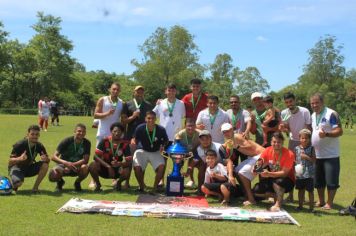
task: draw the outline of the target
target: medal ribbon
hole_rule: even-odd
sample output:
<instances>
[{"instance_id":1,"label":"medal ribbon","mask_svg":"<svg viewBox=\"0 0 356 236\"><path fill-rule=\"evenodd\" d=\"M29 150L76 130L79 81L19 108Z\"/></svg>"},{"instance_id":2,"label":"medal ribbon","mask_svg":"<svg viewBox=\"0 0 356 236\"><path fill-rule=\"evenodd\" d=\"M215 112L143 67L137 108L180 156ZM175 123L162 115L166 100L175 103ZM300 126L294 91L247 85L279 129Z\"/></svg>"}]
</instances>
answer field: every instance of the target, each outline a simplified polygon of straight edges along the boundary
<instances>
[{"instance_id":1,"label":"medal ribbon","mask_svg":"<svg viewBox=\"0 0 356 236\"><path fill-rule=\"evenodd\" d=\"M232 111L232 125L235 129L236 128L236 124L239 117L240 119L242 112L242 110L240 109L237 114L236 117Z\"/></svg>"},{"instance_id":2,"label":"medal ribbon","mask_svg":"<svg viewBox=\"0 0 356 236\"><path fill-rule=\"evenodd\" d=\"M118 153L121 147L121 144L123 143L120 143L118 144L116 149L114 153L114 146L112 140L112 138L109 140L111 149L113 156L114 159L116 155L117 157L118 155Z\"/></svg>"},{"instance_id":3,"label":"medal ribbon","mask_svg":"<svg viewBox=\"0 0 356 236\"><path fill-rule=\"evenodd\" d=\"M142 104L142 101L139 105L137 102L135 98L133 100L135 105L137 109L141 109L140 108Z\"/></svg>"},{"instance_id":4,"label":"medal ribbon","mask_svg":"<svg viewBox=\"0 0 356 236\"><path fill-rule=\"evenodd\" d=\"M171 107L170 104L168 101L168 99L166 100L169 113L171 116L173 114L174 106L175 108L176 99L175 99L173 104Z\"/></svg>"},{"instance_id":5,"label":"medal ribbon","mask_svg":"<svg viewBox=\"0 0 356 236\"><path fill-rule=\"evenodd\" d=\"M326 112L326 108L324 106L324 108L320 114L318 116L316 113L316 125L318 128L320 121L321 123L321 120L324 116Z\"/></svg>"},{"instance_id":6,"label":"medal ribbon","mask_svg":"<svg viewBox=\"0 0 356 236\"><path fill-rule=\"evenodd\" d=\"M34 152L32 153L29 141L28 139L28 147L30 154L29 152L31 160L34 161L34 159L36 156L37 155L36 150L37 145L35 144L34 148Z\"/></svg>"},{"instance_id":7,"label":"medal ribbon","mask_svg":"<svg viewBox=\"0 0 356 236\"><path fill-rule=\"evenodd\" d=\"M147 125L146 126L146 132L149 139L149 141L151 145L151 147L153 147L153 143L155 138L156 132L156 127L154 127L153 131L152 136L150 136L149 131Z\"/></svg>"},{"instance_id":8,"label":"medal ribbon","mask_svg":"<svg viewBox=\"0 0 356 236\"><path fill-rule=\"evenodd\" d=\"M201 93L199 93L199 95L195 104L194 100L194 96L192 93L191 101L193 108L193 113L194 113L197 106L199 102L201 97Z\"/></svg>"},{"instance_id":9,"label":"medal ribbon","mask_svg":"<svg viewBox=\"0 0 356 236\"><path fill-rule=\"evenodd\" d=\"M282 150L279 151L278 156L278 161L276 158L275 152L273 149L273 157L275 164L275 171L279 171L280 167L280 162L282 155ZM278 170L277 168L278 166Z\"/></svg>"},{"instance_id":10,"label":"medal ribbon","mask_svg":"<svg viewBox=\"0 0 356 236\"><path fill-rule=\"evenodd\" d=\"M74 142L73 142L75 154L77 154L77 148L75 140L75 139L74 137ZM83 143L83 139L80 144L78 146L78 150L79 150Z\"/></svg>"},{"instance_id":11,"label":"medal ribbon","mask_svg":"<svg viewBox=\"0 0 356 236\"><path fill-rule=\"evenodd\" d=\"M209 118L211 126L212 128L215 121L219 111L218 111L213 115L211 115L210 111L209 114Z\"/></svg>"}]
</instances>

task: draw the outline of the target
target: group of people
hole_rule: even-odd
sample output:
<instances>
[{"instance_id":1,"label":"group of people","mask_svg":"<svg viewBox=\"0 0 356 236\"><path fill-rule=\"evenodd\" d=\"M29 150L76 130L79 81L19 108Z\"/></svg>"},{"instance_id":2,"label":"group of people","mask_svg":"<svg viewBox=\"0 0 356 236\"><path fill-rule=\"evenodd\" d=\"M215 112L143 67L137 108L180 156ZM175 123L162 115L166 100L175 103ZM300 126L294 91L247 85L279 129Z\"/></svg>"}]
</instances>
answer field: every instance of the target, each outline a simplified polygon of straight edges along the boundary
<instances>
[{"instance_id":1,"label":"group of people","mask_svg":"<svg viewBox=\"0 0 356 236\"><path fill-rule=\"evenodd\" d=\"M61 191L65 182L63 176L76 176L74 187L76 191L81 191L81 181L91 174L94 191L101 191L100 178L112 179L116 190L130 187L129 182L132 168L138 183L138 192L145 192L147 187L144 178L147 165L151 164L155 172L153 191L160 191L164 185L166 162L160 153L178 139L194 156L189 162L184 175L189 177L186 187L197 188L197 194L213 195L219 198L223 204L229 204L231 197L245 196L244 205L255 204L258 199L273 198L274 203L269 210L278 212L282 206L285 193L292 192L294 188L298 189L299 209L303 207L305 190L309 193L310 211L314 206L314 195L313 188L317 189L319 200L316 204L324 209L331 209L339 182L340 165L339 156L339 137L343 132L338 114L333 110L325 106L322 95L317 93L310 97L312 116L308 109L297 105L295 95L289 92L284 95L285 108L281 111L273 105L273 98L269 96L265 97L259 92L252 93L251 98L254 109L250 111L242 108L239 97L235 94L229 97L230 107L226 112L219 105L219 97L202 92L202 80L195 79L191 81L191 93L185 95L181 100L176 97L177 89L174 84L167 85L164 92L166 97L158 100L154 107L144 99L145 88L141 86L135 86L132 100L125 102L119 98L121 86L114 82L109 89L109 95L99 98L93 116L98 122L94 160L89 164L91 142L85 138L86 128L83 124L76 124L73 135L64 139L58 146L53 156L49 158L45 148L38 140L40 127L35 125L29 127L27 137L14 145L9 162L9 172L15 191L23 182L25 177L38 175L32 190L35 192L48 171L50 159L57 164L49 172L49 180L56 183L56 190ZM283 146L284 138L283 132L289 136L288 149ZM259 175L259 182L252 187L251 182ZM193 175L195 168L198 172L196 181ZM36 154L40 154L40 161L35 161ZM251 134L255 135L255 142L250 138ZM327 188L327 198L324 197Z\"/></svg>"},{"instance_id":2,"label":"group of people","mask_svg":"<svg viewBox=\"0 0 356 236\"><path fill-rule=\"evenodd\" d=\"M51 116L51 124L59 126L59 111L58 104L57 102L53 100L49 100L49 98L47 97L43 97L45 98L39 100L38 105L38 113L39 117L38 122L40 128L46 132L48 128L48 121Z\"/></svg>"}]
</instances>

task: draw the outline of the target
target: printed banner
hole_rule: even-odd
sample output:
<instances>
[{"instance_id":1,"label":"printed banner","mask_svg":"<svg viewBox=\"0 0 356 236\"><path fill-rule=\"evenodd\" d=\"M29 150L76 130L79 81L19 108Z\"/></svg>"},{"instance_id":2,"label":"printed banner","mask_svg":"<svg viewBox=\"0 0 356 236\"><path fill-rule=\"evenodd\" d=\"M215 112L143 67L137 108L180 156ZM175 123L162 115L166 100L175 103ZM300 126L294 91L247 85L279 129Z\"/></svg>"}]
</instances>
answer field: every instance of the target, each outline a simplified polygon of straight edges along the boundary
<instances>
[{"instance_id":1,"label":"printed banner","mask_svg":"<svg viewBox=\"0 0 356 236\"><path fill-rule=\"evenodd\" d=\"M142 195L139 195L137 200L136 203L153 204L162 204L178 206L199 207L209 207L208 203L205 197L201 196L193 196L181 197L163 196L144 194L140 194Z\"/></svg>"},{"instance_id":2,"label":"printed banner","mask_svg":"<svg viewBox=\"0 0 356 236\"><path fill-rule=\"evenodd\" d=\"M245 221L269 223L290 224L294 224L299 226L298 222L294 219L285 211L275 212L271 212L264 210L250 210L233 207L197 207L179 206L163 204L145 204L130 202L108 201L92 200L88 200L76 198L73 198L56 212L87 213L99 213L117 216L149 217L166 218L186 218L204 220L217 220L240 221Z\"/></svg>"}]
</instances>

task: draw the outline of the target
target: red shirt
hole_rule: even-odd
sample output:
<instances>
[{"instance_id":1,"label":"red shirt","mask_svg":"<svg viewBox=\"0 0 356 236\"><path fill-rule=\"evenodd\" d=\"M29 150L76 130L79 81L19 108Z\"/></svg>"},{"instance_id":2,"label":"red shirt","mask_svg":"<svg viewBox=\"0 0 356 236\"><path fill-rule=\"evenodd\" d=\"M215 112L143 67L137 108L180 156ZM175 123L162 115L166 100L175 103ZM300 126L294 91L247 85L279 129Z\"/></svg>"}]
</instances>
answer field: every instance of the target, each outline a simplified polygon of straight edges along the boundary
<instances>
[{"instance_id":1,"label":"red shirt","mask_svg":"<svg viewBox=\"0 0 356 236\"><path fill-rule=\"evenodd\" d=\"M207 94L205 93L201 93L200 100L199 98L198 104L196 104L198 97L194 97L194 102L196 105L195 110L193 110L193 105L191 100L192 98L192 93L188 93L190 94L186 94L182 99L182 100L185 105L186 114L186 118L190 118L197 119L197 117L200 111L204 110L207 106Z\"/></svg>"},{"instance_id":2,"label":"red shirt","mask_svg":"<svg viewBox=\"0 0 356 236\"><path fill-rule=\"evenodd\" d=\"M275 153L273 147L269 146L271 147L266 148L261 154L260 158L263 158L265 164L267 162L270 167L274 167L280 158L280 169L286 168L291 170L288 173L288 177L294 182L295 182L295 178L294 167L295 156L293 152L286 148L282 147L282 153L281 157L279 157L279 153Z\"/></svg>"}]
</instances>

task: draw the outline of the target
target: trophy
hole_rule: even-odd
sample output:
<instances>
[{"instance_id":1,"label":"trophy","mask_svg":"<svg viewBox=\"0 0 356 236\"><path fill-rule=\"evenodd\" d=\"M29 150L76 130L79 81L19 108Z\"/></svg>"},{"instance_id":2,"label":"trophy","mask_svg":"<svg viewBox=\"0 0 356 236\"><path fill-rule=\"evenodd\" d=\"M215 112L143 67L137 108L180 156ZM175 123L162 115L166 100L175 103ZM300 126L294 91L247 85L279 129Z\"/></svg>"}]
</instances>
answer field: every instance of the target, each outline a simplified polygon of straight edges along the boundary
<instances>
[{"instance_id":1,"label":"trophy","mask_svg":"<svg viewBox=\"0 0 356 236\"><path fill-rule=\"evenodd\" d=\"M183 195L184 187L184 178L181 173L181 169L183 165L184 161L192 157L193 156L192 154L188 152L188 150L185 146L180 143L180 140L177 140L163 152L162 151L161 155L166 158L171 158L173 162L173 168L172 173L167 176L166 193L167 196L181 196Z\"/></svg>"}]
</instances>

